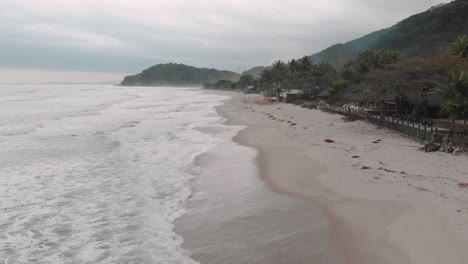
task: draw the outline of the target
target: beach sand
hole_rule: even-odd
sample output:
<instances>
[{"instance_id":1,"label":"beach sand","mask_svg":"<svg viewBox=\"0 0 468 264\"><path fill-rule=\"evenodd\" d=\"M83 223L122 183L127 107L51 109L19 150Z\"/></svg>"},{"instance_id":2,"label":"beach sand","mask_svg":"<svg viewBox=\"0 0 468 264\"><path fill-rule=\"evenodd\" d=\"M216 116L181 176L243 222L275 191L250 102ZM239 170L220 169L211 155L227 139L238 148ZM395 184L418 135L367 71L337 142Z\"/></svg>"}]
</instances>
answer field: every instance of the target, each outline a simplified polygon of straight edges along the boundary
<instances>
[{"instance_id":1,"label":"beach sand","mask_svg":"<svg viewBox=\"0 0 468 264\"><path fill-rule=\"evenodd\" d=\"M247 126L233 140L239 144L225 142L231 146L220 146L200 158L201 172L199 184L188 206L188 213L176 222L176 231L185 238L184 248L190 251L195 259L203 263L387 263L419 263L423 264L442 263L468 263L468 189L462 187L468 180L468 157L442 153L425 153L419 150L420 145L397 134L361 121L347 122L340 116L314 110L304 109L289 104L257 105L252 103L244 104L244 97L252 102L254 97L233 93L224 93L233 97L217 110L227 119L226 124ZM242 155L235 155L226 149L242 148ZM259 174L261 180L253 178L251 174ZM246 146L253 148L245 156Z\"/></svg>"}]
</instances>

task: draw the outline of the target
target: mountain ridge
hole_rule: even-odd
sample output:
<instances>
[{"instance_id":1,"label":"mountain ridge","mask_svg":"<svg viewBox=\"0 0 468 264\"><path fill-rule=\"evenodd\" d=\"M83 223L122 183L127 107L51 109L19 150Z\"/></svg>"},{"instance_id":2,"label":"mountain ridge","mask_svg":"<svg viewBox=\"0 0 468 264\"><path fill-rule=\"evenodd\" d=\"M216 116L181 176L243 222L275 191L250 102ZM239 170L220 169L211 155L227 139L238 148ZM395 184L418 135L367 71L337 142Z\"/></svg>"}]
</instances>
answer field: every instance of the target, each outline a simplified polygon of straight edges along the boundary
<instances>
[{"instance_id":1,"label":"mountain ridge","mask_svg":"<svg viewBox=\"0 0 468 264\"><path fill-rule=\"evenodd\" d=\"M468 33L468 1L464 0L456 0L446 4L441 4L431 7L426 11L409 17L388 28L383 29L376 31L354 40L349 41L343 44L336 44L308 57L315 63L325 61L336 67L340 67L353 60L361 53L365 51L376 50L394 50L400 53L400 55L406 59L417 59L431 56L447 49L451 41L459 35Z\"/></svg>"}]
</instances>

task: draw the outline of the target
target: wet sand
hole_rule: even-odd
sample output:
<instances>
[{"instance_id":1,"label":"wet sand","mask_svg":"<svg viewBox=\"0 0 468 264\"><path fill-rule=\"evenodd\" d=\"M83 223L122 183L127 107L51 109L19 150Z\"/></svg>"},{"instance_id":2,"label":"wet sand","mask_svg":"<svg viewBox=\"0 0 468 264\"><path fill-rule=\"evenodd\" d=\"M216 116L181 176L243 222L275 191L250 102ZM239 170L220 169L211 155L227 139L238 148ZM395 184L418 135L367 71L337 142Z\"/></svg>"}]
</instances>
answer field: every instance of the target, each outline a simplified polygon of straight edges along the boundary
<instances>
[{"instance_id":1,"label":"wet sand","mask_svg":"<svg viewBox=\"0 0 468 264\"><path fill-rule=\"evenodd\" d=\"M273 192L258 176L258 161L256 157L258 153L255 149L243 146L230 141L222 144L198 158L197 163L201 168L199 179L193 196L187 205L187 213L176 221L176 232L184 237L183 247L189 250L192 258L201 263L219 264L238 263L256 263L260 264L291 263L320 263L341 264L343 260L329 244L328 223L326 217L318 206L293 197Z\"/></svg>"},{"instance_id":2,"label":"wet sand","mask_svg":"<svg viewBox=\"0 0 468 264\"><path fill-rule=\"evenodd\" d=\"M360 121L348 123L339 116L283 104L263 106L243 103L244 95L229 93L233 98L217 109L227 120L227 124L248 126L234 138L237 147L249 146L258 151L249 155L250 163L239 158L246 155L231 156L228 146L219 146L217 150L200 158L201 171L200 180L187 214L178 220L176 231L186 239L183 247L191 251L194 258L202 263L381 263L455 263L467 263L467 225L468 195L457 185L468 172L468 166L462 162L466 157L421 154L416 144L395 134ZM237 173L246 163L252 168L246 173ZM237 199L238 190L243 190L241 199ZM255 201L263 201L260 208L255 205ZM260 175L256 181L252 174ZM324 141L333 138L332 144ZM218 204L216 209L209 204Z\"/></svg>"}]
</instances>

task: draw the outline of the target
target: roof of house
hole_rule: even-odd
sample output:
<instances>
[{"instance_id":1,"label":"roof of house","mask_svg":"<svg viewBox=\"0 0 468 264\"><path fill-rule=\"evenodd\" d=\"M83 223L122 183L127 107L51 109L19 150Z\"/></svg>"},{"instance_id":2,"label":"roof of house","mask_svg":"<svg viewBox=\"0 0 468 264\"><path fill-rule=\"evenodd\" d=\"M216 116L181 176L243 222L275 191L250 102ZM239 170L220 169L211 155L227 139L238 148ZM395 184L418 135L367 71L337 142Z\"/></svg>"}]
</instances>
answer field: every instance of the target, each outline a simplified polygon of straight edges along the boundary
<instances>
[{"instance_id":1,"label":"roof of house","mask_svg":"<svg viewBox=\"0 0 468 264\"><path fill-rule=\"evenodd\" d=\"M326 89L322 91L316 96L321 97L329 97L331 94L329 90Z\"/></svg>"}]
</instances>

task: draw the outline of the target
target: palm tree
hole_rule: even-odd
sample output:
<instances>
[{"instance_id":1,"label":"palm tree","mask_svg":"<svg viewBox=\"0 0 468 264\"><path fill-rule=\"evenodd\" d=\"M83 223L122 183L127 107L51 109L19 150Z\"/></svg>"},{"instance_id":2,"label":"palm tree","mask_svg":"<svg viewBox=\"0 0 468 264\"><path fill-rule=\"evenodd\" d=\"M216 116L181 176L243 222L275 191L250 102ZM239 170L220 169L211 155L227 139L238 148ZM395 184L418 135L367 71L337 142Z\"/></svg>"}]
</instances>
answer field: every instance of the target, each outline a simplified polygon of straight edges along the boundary
<instances>
[{"instance_id":1,"label":"palm tree","mask_svg":"<svg viewBox=\"0 0 468 264\"><path fill-rule=\"evenodd\" d=\"M449 82L450 86L457 90L460 93L462 102L460 112L461 118L463 116L465 129L467 128L468 110L468 73L462 70L458 69L452 69L449 74Z\"/></svg>"},{"instance_id":2,"label":"palm tree","mask_svg":"<svg viewBox=\"0 0 468 264\"><path fill-rule=\"evenodd\" d=\"M333 80L331 83L329 90L334 93L339 94L349 85L349 81L348 81L344 79L336 79L338 80Z\"/></svg>"},{"instance_id":3,"label":"palm tree","mask_svg":"<svg viewBox=\"0 0 468 264\"><path fill-rule=\"evenodd\" d=\"M461 113L460 113L463 118L464 122L464 130L467 131L468 125L467 126L468 114L468 99L466 98L465 97L462 104L462 108Z\"/></svg>"},{"instance_id":4,"label":"palm tree","mask_svg":"<svg viewBox=\"0 0 468 264\"><path fill-rule=\"evenodd\" d=\"M463 35L457 36L457 38L453 44L455 47L455 53L462 58L465 58L468 54L468 35L464 34L466 35Z\"/></svg>"},{"instance_id":5,"label":"palm tree","mask_svg":"<svg viewBox=\"0 0 468 264\"><path fill-rule=\"evenodd\" d=\"M441 112L449 114L449 115L451 122L451 128L453 131L454 127L455 121L459 115L462 111L463 103L462 95L461 94L456 88L452 86L444 93L445 101L445 102L441 109Z\"/></svg>"},{"instance_id":6,"label":"palm tree","mask_svg":"<svg viewBox=\"0 0 468 264\"><path fill-rule=\"evenodd\" d=\"M299 65L295 59L293 59L288 63L288 67L289 73L294 74L298 72L299 70Z\"/></svg>"},{"instance_id":7,"label":"palm tree","mask_svg":"<svg viewBox=\"0 0 468 264\"><path fill-rule=\"evenodd\" d=\"M299 60L299 63L301 67L300 67L302 71L307 72L311 70L312 70L312 64L310 60L307 56L305 56Z\"/></svg>"},{"instance_id":8,"label":"palm tree","mask_svg":"<svg viewBox=\"0 0 468 264\"><path fill-rule=\"evenodd\" d=\"M461 115L464 119L465 128L466 126L468 115L468 74L462 70L458 69L450 70L448 79L449 81L449 87L447 91L443 92L443 96L445 97L445 102L442 107L441 111L449 114L452 122L451 128L454 128L455 119Z\"/></svg>"},{"instance_id":9,"label":"palm tree","mask_svg":"<svg viewBox=\"0 0 468 264\"><path fill-rule=\"evenodd\" d=\"M260 74L259 84L261 90L265 90L267 91L271 90L273 81L273 77L272 70L268 68L264 68Z\"/></svg>"},{"instance_id":10,"label":"palm tree","mask_svg":"<svg viewBox=\"0 0 468 264\"><path fill-rule=\"evenodd\" d=\"M275 86L276 90L276 96L278 96L279 97L283 84L287 78L288 74L288 69L283 61L279 60L272 65L272 75L273 85Z\"/></svg>"},{"instance_id":11,"label":"palm tree","mask_svg":"<svg viewBox=\"0 0 468 264\"><path fill-rule=\"evenodd\" d=\"M449 78L449 84L454 87L464 95L468 96L468 73L460 69L455 68L450 70L448 78Z\"/></svg>"}]
</instances>

